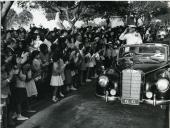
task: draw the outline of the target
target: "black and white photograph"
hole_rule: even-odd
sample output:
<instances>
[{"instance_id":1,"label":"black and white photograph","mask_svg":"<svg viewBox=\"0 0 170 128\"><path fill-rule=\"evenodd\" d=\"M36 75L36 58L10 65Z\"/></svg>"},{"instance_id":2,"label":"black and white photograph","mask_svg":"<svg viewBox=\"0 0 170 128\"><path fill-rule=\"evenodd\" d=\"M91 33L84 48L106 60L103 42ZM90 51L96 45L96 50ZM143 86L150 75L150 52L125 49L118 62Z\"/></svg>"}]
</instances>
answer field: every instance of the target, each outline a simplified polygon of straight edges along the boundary
<instances>
[{"instance_id":1,"label":"black and white photograph","mask_svg":"<svg viewBox=\"0 0 170 128\"><path fill-rule=\"evenodd\" d=\"M138 1L132 0L120 1L116 0L102 1L74 0L70 1L60 0L1 0L1 10L0 59L1 63L0 84L1 85L0 120L1 128L170 128L170 1Z\"/></svg>"}]
</instances>

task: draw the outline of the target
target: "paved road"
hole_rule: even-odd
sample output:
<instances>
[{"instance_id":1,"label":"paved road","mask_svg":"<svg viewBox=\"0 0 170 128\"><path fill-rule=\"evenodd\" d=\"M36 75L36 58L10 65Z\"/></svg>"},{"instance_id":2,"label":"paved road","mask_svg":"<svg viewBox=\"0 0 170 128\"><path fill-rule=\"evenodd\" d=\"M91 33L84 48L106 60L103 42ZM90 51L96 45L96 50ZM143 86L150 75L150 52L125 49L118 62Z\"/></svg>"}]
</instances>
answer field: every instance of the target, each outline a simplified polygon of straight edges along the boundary
<instances>
[{"instance_id":1,"label":"paved road","mask_svg":"<svg viewBox=\"0 0 170 128\"><path fill-rule=\"evenodd\" d=\"M164 110L163 110L158 107L153 107L148 105L132 106L126 105L122 105L118 102L114 103L107 103L94 95L94 86L93 84L89 84L82 87L81 87L79 91L77 93L62 100L58 103L53 104L30 118L30 119L26 121L21 125L16 128L31 128L35 127L40 128L165 128L166 115Z\"/></svg>"}]
</instances>

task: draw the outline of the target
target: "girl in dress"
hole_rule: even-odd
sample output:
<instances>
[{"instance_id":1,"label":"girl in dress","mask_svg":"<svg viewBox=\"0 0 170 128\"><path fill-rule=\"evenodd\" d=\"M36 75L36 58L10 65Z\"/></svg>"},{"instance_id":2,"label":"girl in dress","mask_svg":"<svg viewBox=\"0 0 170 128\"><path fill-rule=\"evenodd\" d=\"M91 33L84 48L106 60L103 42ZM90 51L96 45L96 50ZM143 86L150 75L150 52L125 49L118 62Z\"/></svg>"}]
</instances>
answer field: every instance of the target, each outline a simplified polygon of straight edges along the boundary
<instances>
[{"instance_id":1,"label":"girl in dress","mask_svg":"<svg viewBox=\"0 0 170 128\"><path fill-rule=\"evenodd\" d=\"M60 54L56 53L53 55L53 60L52 75L50 85L54 87L52 101L56 102L58 101L58 97L56 97L56 93L59 91L59 93L61 93L59 89L59 87L63 86L64 85L62 77L62 74L65 66L63 62L62 64L62 60L60 58Z\"/></svg>"}]
</instances>

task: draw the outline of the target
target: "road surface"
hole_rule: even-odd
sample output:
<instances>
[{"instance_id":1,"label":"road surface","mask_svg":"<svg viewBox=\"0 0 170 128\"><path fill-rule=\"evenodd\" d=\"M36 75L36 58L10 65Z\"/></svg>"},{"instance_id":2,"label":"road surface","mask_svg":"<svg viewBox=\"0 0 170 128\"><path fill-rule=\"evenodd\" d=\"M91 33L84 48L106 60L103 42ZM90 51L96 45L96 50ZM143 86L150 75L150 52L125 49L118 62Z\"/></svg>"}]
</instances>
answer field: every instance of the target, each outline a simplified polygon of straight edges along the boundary
<instances>
[{"instance_id":1,"label":"road surface","mask_svg":"<svg viewBox=\"0 0 170 128\"><path fill-rule=\"evenodd\" d=\"M106 103L101 99L95 96L95 89L94 84L88 84L82 87L81 87L79 91L75 94L64 99L57 103L53 104L45 109L39 112L26 121L21 125L16 128L163 128L167 127L166 117L165 110L160 109L159 107L155 107L148 105L144 105L142 104L139 106L122 105L118 102L112 103Z\"/></svg>"}]
</instances>

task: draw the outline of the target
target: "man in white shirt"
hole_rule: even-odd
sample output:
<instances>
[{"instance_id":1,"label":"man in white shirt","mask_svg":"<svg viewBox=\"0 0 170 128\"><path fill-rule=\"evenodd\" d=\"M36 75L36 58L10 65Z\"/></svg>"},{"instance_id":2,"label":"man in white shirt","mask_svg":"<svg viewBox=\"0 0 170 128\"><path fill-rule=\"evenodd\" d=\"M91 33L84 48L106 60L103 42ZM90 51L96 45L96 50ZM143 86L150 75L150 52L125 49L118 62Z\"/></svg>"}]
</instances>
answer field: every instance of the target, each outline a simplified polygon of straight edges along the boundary
<instances>
[{"instance_id":1,"label":"man in white shirt","mask_svg":"<svg viewBox=\"0 0 170 128\"><path fill-rule=\"evenodd\" d=\"M134 25L129 25L129 27L125 29L125 31L120 35L119 39L122 40L126 40L126 44L130 45L135 44L142 44L143 43L142 38L140 34L140 32L139 34L136 30L136 26Z\"/></svg>"}]
</instances>

